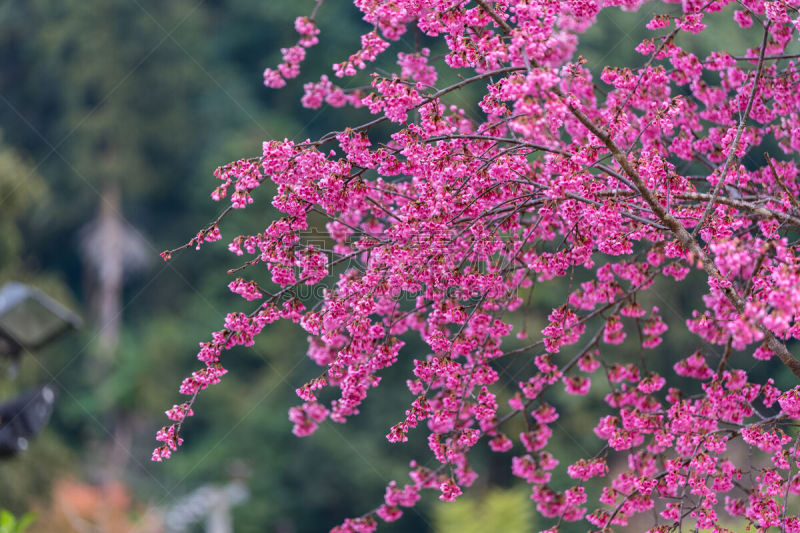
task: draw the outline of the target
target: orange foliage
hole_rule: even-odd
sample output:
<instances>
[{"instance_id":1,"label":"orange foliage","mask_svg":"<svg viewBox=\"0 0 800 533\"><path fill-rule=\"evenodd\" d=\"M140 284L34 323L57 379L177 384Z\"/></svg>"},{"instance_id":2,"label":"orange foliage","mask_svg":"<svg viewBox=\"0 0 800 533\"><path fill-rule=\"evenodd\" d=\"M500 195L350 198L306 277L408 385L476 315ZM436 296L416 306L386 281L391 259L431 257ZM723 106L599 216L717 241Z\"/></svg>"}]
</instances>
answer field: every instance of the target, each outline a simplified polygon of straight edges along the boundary
<instances>
[{"instance_id":1,"label":"orange foliage","mask_svg":"<svg viewBox=\"0 0 800 533\"><path fill-rule=\"evenodd\" d=\"M136 505L128 489L121 482L113 482L102 485L92 485L69 479L60 479L54 482L51 503L46 506L42 506L34 510L38 517L28 532L33 533L50 533L54 531L65 533L162 533L164 529L159 514L152 509L142 509Z\"/></svg>"}]
</instances>

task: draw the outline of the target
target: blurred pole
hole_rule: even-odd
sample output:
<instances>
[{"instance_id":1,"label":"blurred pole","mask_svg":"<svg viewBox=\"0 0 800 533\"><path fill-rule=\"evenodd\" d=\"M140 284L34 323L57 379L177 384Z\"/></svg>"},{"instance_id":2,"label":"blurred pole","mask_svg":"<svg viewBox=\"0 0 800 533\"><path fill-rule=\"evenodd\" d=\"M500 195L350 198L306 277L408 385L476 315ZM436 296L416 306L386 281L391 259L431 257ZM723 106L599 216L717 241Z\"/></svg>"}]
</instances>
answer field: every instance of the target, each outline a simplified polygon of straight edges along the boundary
<instances>
[{"instance_id":1,"label":"blurred pole","mask_svg":"<svg viewBox=\"0 0 800 533\"><path fill-rule=\"evenodd\" d=\"M84 260L89 268L93 289L91 293L92 310L96 324L99 347L97 354L106 366L113 357L118 343L121 322L124 248L126 246L123 222L120 218L121 201L119 184L112 180L106 180L102 189L97 217L90 223L83 245Z\"/></svg>"},{"instance_id":2,"label":"blurred pole","mask_svg":"<svg viewBox=\"0 0 800 533\"><path fill-rule=\"evenodd\" d=\"M92 348L86 362L88 380L91 386L107 378L117 358L123 321L123 292L126 276L145 267L152 252L143 238L125 219L122 213L122 195L119 181L107 178L102 185L97 214L82 232L81 245L82 257L85 265L86 285L91 306L93 322L97 333L97 342ZM113 436L109 443L105 439L97 444L106 458L96 464L100 471L100 477L106 482L122 479L129 459L132 434L130 417L116 410L114 406L108 406L104 415L110 418Z\"/></svg>"}]
</instances>

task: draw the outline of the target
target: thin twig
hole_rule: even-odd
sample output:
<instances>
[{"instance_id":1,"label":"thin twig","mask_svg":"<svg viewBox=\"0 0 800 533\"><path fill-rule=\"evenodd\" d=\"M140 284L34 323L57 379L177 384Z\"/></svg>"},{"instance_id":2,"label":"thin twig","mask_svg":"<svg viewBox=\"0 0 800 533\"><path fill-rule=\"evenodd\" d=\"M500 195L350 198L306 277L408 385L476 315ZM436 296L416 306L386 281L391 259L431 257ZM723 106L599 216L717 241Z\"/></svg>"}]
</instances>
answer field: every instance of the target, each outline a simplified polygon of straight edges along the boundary
<instances>
[{"instance_id":1,"label":"thin twig","mask_svg":"<svg viewBox=\"0 0 800 533\"><path fill-rule=\"evenodd\" d=\"M784 182L780 177L768 152L764 152L764 156L768 163L774 178L779 185L787 195L791 203L794 208L800 210L800 204L793 194L790 191Z\"/></svg>"},{"instance_id":2,"label":"thin twig","mask_svg":"<svg viewBox=\"0 0 800 533\"><path fill-rule=\"evenodd\" d=\"M764 27L764 34L760 51L758 68L751 93L748 99L744 113L739 122L735 136L729 150L729 154L719 175L719 179L713 191L712 196L707 205L703 213L691 235L693 239L698 233L705 223L713 208L717 197L725 181L728 169L736 157L736 153L740 139L749 116L757 93L760 80L763 72L764 60L771 22L767 22Z\"/></svg>"}]
</instances>

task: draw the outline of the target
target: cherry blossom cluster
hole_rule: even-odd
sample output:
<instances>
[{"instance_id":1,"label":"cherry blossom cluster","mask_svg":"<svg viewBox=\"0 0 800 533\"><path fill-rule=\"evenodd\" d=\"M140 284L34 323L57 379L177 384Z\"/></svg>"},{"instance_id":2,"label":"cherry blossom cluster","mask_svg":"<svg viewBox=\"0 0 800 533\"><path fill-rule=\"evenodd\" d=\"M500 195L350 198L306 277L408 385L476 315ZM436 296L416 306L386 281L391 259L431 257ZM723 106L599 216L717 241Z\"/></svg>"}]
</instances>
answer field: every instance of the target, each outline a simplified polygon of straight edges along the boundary
<instances>
[{"instance_id":1,"label":"cherry blossom cluster","mask_svg":"<svg viewBox=\"0 0 800 533\"><path fill-rule=\"evenodd\" d=\"M296 78L300 73L300 65L306 57L306 49L318 44L320 31L316 26L313 15L309 17L300 16L295 19L294 28L300 36L297 44L291 47L281 49L282 61L275 69L268 68L263 72L264 86L277 89L286 86L286 80ZM322 0L318 0L318 6Z\"/></svg>"},{"instance_id":2,"label":"cherry blossom cluster","mask_svg":"<svg viewBox=\"0 0 800 533\"><path fill-rule=\"evenodd\" d=\"M792 352L800 334L800 174L795 157L800 149L799 59L786 49L800 38L800 0L666 0L646 26L652 36L637 45L642 66L593 65L575 53L580 37L605 9L637 10L643 0L354 0L369 28L361 38L361 48L332 67L336 77L357 75L410 31L438 40L441 54L397 46L397 73L370 73L368 88L345 92L326 75L304 85L303 106L366 106L373 119L307 141L269 140L260 154L219 168L213 199L231 204L182 248L220 239L225 216L258 201L262 182L275 189L270 202L283 216L228 242L228 249L245 260L228 288L257 306L247 313L233 312L197 353L204 366L185 379L179 391L191 398L166 412L173 424L160 430L154 460L166 459L181 443L180 430L199 392L222 379L224 352L237 345L250 346L267 325L282 318L298 324L309 336L308 355L320 368L319 376L296 388L301 404L288 410L295 435L308 436L327 420L340 423L357 414L368 395L381 384L383 370L402 360L413 369L406 382L411 398L385 436L399 445L422 431L432 455L429 468L412 461L407 485L390 482L381 505L334 528L338 532L368 532L397 519L429 489L451 502L477 480L469 454L478 445L509 456L512 474L529 485L537 510L557 530L563 522L580 522L597 532L625 526L656 532L693 528L722 532L729 523L747 524L754 531L800 532L800 362ZM559 390L573 396L603 398L603 413L585 436L600 451L567 465L554 441ZM711 51L703 58L680 45L731 17L756 48ZM298 18L299 45L285 50L282 66L265 72L265 83L275 89L299 74L306 48L318 41L313 18ZM649 302L658 286L705 286L701 307L678 320ZM569 287L565 299L544 314L540 331L513 330L534 287ZM671 331L685 329L696 337L698 349L689 354L664 349ZM526 361L508 402L497 401L510 363ZM764 381L748 370L761 361L772 361L782 373ZM474 112L455 105L450 94L475 87ZM315 297L299 298L297 288L313 284L326 288ZM456 70L456 83L437 87L440 72ZM424 353L408 351L407 340L415 336L427 345ZM523 420L523 432L509 430L512 418ZM652 354L672 356L665 368ZM590 489L594 478L603 479L602 491ZM619 354L634 352L641 356L627 361Z\"/></svg>"}]
</instances>

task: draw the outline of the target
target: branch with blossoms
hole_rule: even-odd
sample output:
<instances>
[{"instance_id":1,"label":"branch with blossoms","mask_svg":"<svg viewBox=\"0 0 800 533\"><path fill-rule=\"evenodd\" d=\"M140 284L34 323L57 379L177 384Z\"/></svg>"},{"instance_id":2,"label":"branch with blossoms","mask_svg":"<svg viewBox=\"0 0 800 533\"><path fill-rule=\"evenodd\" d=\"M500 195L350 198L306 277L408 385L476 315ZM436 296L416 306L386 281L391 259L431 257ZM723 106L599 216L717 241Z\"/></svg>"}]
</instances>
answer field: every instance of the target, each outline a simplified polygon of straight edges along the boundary
<instances>
[{"instance_id":1,"label":"branch with blossoms","mask_svg":"<svg viewBox=\"0 0 800 533\"><path fill-rule=\"evenodd\" d=\"M275 69L267 68L263 73L264 85L271 88L280 88L286 86L286 80L296 78L300 73L300 66L306 56L306 49L315 46L319 41L318 36L320 31L316 26L315 17L324 0L316 0L317 4L309 17L296 17L294 27L300 37L296 45L281 50L283 60Z\"/></svg>"},{"instance_id":2,"label":"branch with blossoms","mask_svg":"<svg viewBox=\"0 0 800 533\"><path fill-rule=\"evenodd\" d=\"M361 107L375 118L303 142L267 140L261 154L220 167L212 199L231 204L184 245L161 255L167 260L183 249L222 239L223 220L242 208L253 209L255 191L268 181L275 187L271 204L284 214L260 232L231 238L227 249L247 260L229 273L269 274L269 283L237 276L228 288L258 306L248 313L232 313L197 354L205 366L184 380L180 390L191 398L166 412L174 423L158 432L154 460L166 459L182 444L181 429L199 392L222 379L224 352L237 345L249 346L272 321L292 320L310 335L308 355L323 371L296 391L302 403L288 410L295 434L308 437L326 420L344 423L380 385L382 371L402 359L414 361L407 385L413 397L403 419L388 430L387 440L402 444L411 432L425 432L436 469L412 462L411 484L387 486L383 504L333 530L365 533L402 515L401 507L413 507L423 489L439 490L441 500L452 501L476 480L469 453L483 441L496 453L512 453L511 472L529 484L538 511L556 530L566 522L582 522L599 531L630 524L654 532L680 530L688 519L698 528L723 531L727 519L743 519L756 530L800 531L790 500L800 494L797 422L800 418L800 362L789 349L800 336L800 171L795 160L800 146L800 71L787 45L800 35L799 2L754 0L733 4L724 0L670 2L645 27L659 34L635 47L646 59L640 68L593 65L575 54L581 34L594 24L601 8L639 9L642 0L427 0L355 1L370 30L361 37L361 48L333 66L333 77L353 76L391 55L393 46L411 26L446 52L397 52L396 72L371 73L369 87L346 92L325 76L304 85L303 105ZM553 388L562 389L578 402L596 386L609 390L594 431L603 451L565 466L568 482L552 475L560 466L551 426L558 418ZM681 321L705 348L689 354L657 351L671 326L657 307L641 305L664 282L688 288L694 279L705 281L703 304ZM568 297L551 309L539 334L517 333L523 347L508 346L514 314L526 308L524 294L568 278ZM712 50L705 59L678 45L730 16L761 45L745 51ZM266 85L277 88L298 75L305 50L319 40L313 16L296 20L300 44L285 51L282 65L265 73ZM451 93L480 86L477 116L447 102ZM747 371L749 358L779 361L784 374L765 380ZM746 160L773 141L787 157ZM527 430L516 437L503 433L503 423L521 417ZM426 354L408 354L405 340L416 335L428 346ZM505 412L496 396L510 382L516 390ZM437 88L441 70L457 71L459 82ZM661 374L654 353L671 355L672 370ZM301 287L324 286L320 298L301 298ZM639 348L635 362L621 360L622 346ZM588 479L605 480L600 494L590 494ZM567 361L562 354L580 342L585 346ZM738 459L743 446L752 458L746 469ZM309 221L309 214L325 218L324 228ZM600 71L601 91L589 67ZM712 346L725 347L714 362ZM573 287L576 270L584 281Z\"/></svg>"}]
</instances>

